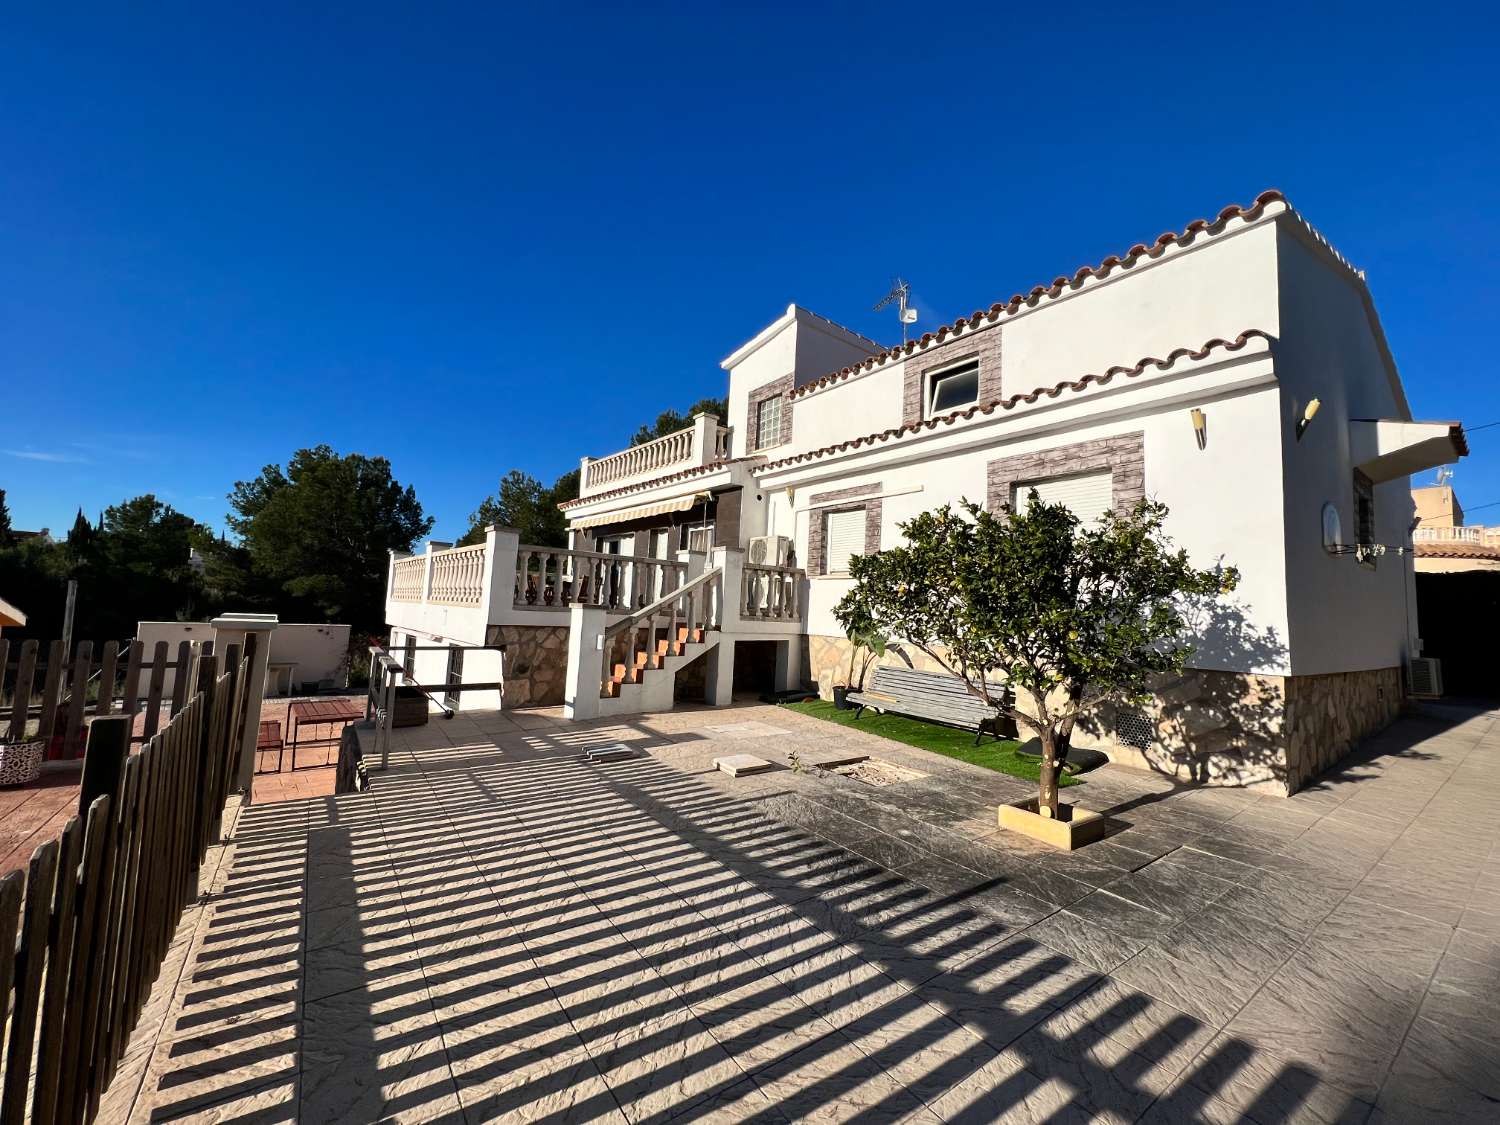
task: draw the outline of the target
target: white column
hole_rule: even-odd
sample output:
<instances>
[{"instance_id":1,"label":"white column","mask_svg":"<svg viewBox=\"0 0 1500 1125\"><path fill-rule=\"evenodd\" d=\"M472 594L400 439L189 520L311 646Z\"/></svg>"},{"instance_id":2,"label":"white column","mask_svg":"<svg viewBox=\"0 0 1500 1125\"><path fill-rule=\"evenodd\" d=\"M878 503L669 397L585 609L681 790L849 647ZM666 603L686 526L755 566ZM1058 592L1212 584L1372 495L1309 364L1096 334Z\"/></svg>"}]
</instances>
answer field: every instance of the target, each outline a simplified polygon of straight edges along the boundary
<instances>
[{"instance_id":1,"label":"white column","mask_svg":"<svg viewBox=\"0 0 1500 1125\"><path fill-rule=\"evenodd\" d=\"M741 548L723 546L713 548L709 566L721 568L722 575L720 610L720 628L726 632L738 631L739 625L739 610L744 570L745 551Z\"/></svg>"},{"instance_id":2,"label":"white column","mask_svg":"<svg viewBox=\"0 0 1500 1125\"><path fill-rule=\"evenodd\" d=\"M241 748L236 777L236 787L244 793L246 805L252 803L252 787L261 703L265 693L267 668L271 645L271 634L279 625L276 614L233 613L223 615L210 621L215 630L215 652L225 653L230 644L240 645L242 654L246 636L256 634L256 652L254 661L249 670L247 715L244 729L241 733Z\"/></svg>"},{"instance_id":3,"label":"white column","mask_svg":"<svg viewBox=\"0 0 1500 1125\"><path fill-rule=\"evenodd\" d=\"M801 636L794 636L786 640L777 643L774 684L776 691L789 691L801 689L803 676L802 665Z\"/></svg>"},{"instance_id":4,"label":"white column","mask_svg":"<svg viewBox=\"0 0 1500 1125\"><path fill-rule=\"evenodd\" d=\"M717 645L705 654L706 670L705 700L710 706L727 707L733 702L734 639L721 631Z\"/></svg>"},{"instance_id":5,"label":"white column","mask_svg":"<svg viewBox=\"0 0 1500 1125\"><path fill-rule=\"evenodd\" d=\"M574 603L570 608L570 625L564 711L568 719L587 719L597 717L600 712L599 702L601 687L603 637L608 612L604 607Z\"/></svg>"},{"instance_id":6,"label":"white column","mask_svg":"<svg viewBox=\"0 0 1500 1125\"><path fill-rule=\"evenodd\" d=\"M518 558L519 530L495 524L486 529L486 563L481 604L486 608L486 623L495 624L513 609ZM487 634L480 643L489 643Z\"/></svg>"},{"instance_id":7,"label":"white column","mask_svg":"<svg viewBox=\"0 0 1500 1125\"><path fill-rule=\"evenodd\" d=\"M706 413L698 413L692 419L692 443L691 464L695 466L707 465L715 460L715 441L719 420L716 416Z\"/></svg>"}]
</instances>

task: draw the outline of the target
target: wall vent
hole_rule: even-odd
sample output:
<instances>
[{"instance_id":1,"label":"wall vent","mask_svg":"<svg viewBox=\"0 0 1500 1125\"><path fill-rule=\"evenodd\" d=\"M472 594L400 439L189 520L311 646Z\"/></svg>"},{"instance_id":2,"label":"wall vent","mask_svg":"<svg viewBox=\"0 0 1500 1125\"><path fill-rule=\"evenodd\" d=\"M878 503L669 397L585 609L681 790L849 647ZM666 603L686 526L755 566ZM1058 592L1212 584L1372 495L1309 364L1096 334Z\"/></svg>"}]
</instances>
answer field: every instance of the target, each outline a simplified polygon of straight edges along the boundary
<instances>
[{"instance_id":1,"label":"wall vent","mask_svg":"<svg viewBox=\"0 0 1500 1125\"><path fill-rule=\"evenodd\" d=\"M1155 741L1155 728L1151 721L1144 715L1138 712L1121 710L1116 713L1114 725L1114 735L1118 743L1144 750Z\"/></svg>"}]
</instances>

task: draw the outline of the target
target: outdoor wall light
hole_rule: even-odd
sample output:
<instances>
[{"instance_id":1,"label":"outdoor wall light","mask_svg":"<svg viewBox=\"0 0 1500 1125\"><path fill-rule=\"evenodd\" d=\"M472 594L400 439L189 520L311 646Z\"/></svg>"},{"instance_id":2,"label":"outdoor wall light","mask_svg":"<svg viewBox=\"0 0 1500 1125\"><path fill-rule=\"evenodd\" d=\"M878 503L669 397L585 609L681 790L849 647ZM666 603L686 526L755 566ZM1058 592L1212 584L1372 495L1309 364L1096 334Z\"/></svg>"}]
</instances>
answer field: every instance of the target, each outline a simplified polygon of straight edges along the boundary
<instances>
[{"instance_id":1,"label":"outdoor wall light","mask_svg":"<svg viewBox=\"0 0 1500 1125\"><path fill-rule=\"evenodd\" d=\"M1304 410L1302 418L1296 423L1295 434L1296 438L1300 441L1304 433L1316 415L1321 405L1318 398L1314 397L1307 404Z\"/></svg>"},{"instance_id":2,"label":"outdoor wall light","mask_svg":"<svg viewBox=\"0 0 1500 1125\"><path fill-rule=\"evenodd\" d=\"M1206 415L1200 408L1193 408L1190 413L1198 449L1202 450L1206 448Z\"/></svg>"}]
</instances>

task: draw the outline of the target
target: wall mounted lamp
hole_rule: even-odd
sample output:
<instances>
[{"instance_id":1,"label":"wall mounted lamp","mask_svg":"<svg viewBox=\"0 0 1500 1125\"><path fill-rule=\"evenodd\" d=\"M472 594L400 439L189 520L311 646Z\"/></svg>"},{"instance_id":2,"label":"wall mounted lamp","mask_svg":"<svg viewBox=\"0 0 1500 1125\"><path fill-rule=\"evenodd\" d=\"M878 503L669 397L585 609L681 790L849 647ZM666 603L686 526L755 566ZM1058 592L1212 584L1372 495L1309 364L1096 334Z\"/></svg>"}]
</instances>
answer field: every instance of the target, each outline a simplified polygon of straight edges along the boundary
<instances>
[{"instance_id":1,"label":"wall mounted lamp","mask_svg":"<svg viewBox=\"0 0 1500 1125\"><path fill-rule=\"evenodd\" d=\"M1303 435L1318 412L1321 404L1318 398L1314 397L1307 403L1302 416L1298 421L1295 428L1295 437L1300 441Z\"/></svg>"},{"instance_id":2,"label":"wall mounted lamp","mask_svg":"<svg viewBox=\"0 0 1500 1125\"><path fill-rule=\"evenodd\" d=\"M1193 408L1190 413L1198 449L1202 450L1206 448L1206 415L1200 408Z\"/></svg>"}]
</instances>

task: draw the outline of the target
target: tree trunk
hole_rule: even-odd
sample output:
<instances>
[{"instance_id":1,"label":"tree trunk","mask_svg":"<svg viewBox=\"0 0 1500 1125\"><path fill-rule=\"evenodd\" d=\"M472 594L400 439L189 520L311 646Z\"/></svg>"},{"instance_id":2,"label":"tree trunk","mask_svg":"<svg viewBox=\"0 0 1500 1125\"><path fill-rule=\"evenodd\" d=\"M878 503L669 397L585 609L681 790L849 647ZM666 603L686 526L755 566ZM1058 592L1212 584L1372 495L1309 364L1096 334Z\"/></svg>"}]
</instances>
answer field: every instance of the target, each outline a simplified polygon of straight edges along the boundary
<instances>
[{"instance_id":1,"label":"tree trunk","mask_svg":"<svg viewBox=\"0 0 1500 1125\"><path fill-rule=\"evenodd\" d=\"M1054 819L1058 818L1058 782L1060 769L1057 757L1057 742L1055 732L1048 728L1044 728L1039 731L1042 748L1042 755L1040 769L1040 788L1038 810L1040 815Z\"/></svg>"}]
</instances>

